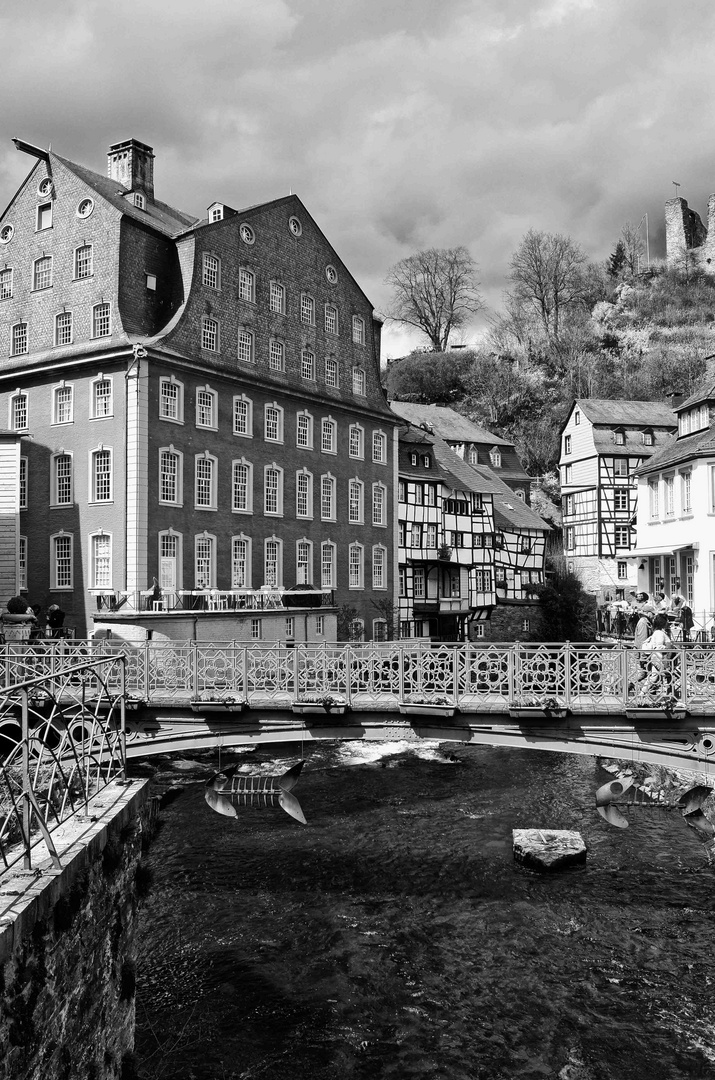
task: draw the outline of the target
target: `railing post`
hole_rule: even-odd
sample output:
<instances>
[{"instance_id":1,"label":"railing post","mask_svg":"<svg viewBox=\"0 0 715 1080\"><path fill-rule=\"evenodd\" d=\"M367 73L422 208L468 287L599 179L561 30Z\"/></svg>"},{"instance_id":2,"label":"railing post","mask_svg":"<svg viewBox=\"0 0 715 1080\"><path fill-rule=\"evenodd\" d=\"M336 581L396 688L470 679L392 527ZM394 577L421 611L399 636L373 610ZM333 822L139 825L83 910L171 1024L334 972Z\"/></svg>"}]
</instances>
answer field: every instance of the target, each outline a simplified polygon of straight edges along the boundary
<instances>
[{"instance_id":1,"label":"railing post","mask_svg":"<svg viewBox=\"0 0 715 1080\"><path fill-rule=\"evenodd\" d=\"M300 700L299 689L299 644L295 642L293 649L292 667L293 671L293 699L296 701Z\"/></svg>"},{"instance_id":2,"label":"railing post","mask_svg":"<svg viewBox=\"0 0 715 1080\"><path fill-rule=\"evenodd\" d=\"M343 653L346 675L346 702L349 707L352 702L352 687L351 683L352 667L352 650L350 644L343 645L344 653Z\"/></svg>"},{"instance_id":3,"label":"railing post","mask_svg":"<svg viewBox=\"0 0 715 1080\"><path fill-rule=\"evenodd\" d=\"M513 670L511 687L512 691L511 700L518 702L520 700L521 684L521 675L520 644L517 640L514 644L512 658L513 656Z\"/></svg>"},{"instance_id":4,"label":"railing post","mask_svg":"<svg viewBox=\"0 0 715 1080\"><path fill-rule=\"evenodd\" d=\"M687 651L682 644L679 650L680 682L680 698L683 705L687 706L688 697L687 674Z\"/></svg>"},{"instance_id":5,"label":"railing post","mask_svg":"<svg viewBox=\"0 0 715 1080\"><path fill-rule=\"evenodd\" d=\"M570 641L565 641L564 646L564 703L566 707L570 706L571 698L571 682L572 660L572 646Z\"/></svg>"},{"instance_id":6,"label":"railing post","mask_svg":"<svg viewBox=\"0 0 715 1080\"><path fill-rule=\"evenodd\" d=\"M405 701L404 667L404 646L401 642L398 651L398 701Z\"/></svg>"},{"instance_id":7,"label":"railing post","mask_svg":"<svg viewBox=\"0 0 715 1080\"><path fill-rule=\"evenodd\" d=\"M126 655L123 654L114 660L115 664L119 660L120 666L120 736L122 765L121 772L121 778L122 782L126 782L126 707L125 703L126 689Z\"/></svg>"},{"instance_id":8,"label":"railing post","mask_svg":"<svg viewBox=\"0 0 715 1080\"><path fill-rule=\"evenodd\" d=\"M460 648L455 647L453 650L452 665L453 687L453 703L455 707L458 706L459 700L459 688L458 684L459 676L459 658L461 654Z\"/></svg>"},{"instance_id":9,"label":"railing post","mask_svg":"<svg viewBox=\"0 0 715 1080\"><path fill-rule=\"evenodd\" d=\"M620 654L620 666L621 695L624 711L628 702L629 692L628 654L628 652L622 640L619 644Z\"/></svg>"},{"instance_id":10,"label":"railing post","mask_svg":"<svg viewBox=\"0 0 715 1080\"><path fill-rule=\"evenodd\" d=\"M248 646L244 645L242 649L242 661L243 669L242 676L243 680L244 696L245 703L249 705L249 691L248 668Z\"/></svg>"},{"instance_id":11,"label":"railing post","mask_svg":"<svg viewBox=\"0 0 715 1080\"><path fill-rule=\"evenodd\" d=\"M30 786L30 774L28 698L28 689L24 687L20 690L21 702L21 716L22 756L23 792L22 804L24 855L23 865L25 870L31 870L31 815Z\"/></svg>"},{"instance_id":12,"label":"railing post","mask_svg":"<svg viewBox=\"0 0 715 1080\"><path fill-rule=\"evenodd\" d=\"M194 699L198 699L199 697L198 653L198 642L194 640L190 642L191 647L190 652L192 669L191 674L192 688L192 695Z\"/></svg>"}]
</instances>

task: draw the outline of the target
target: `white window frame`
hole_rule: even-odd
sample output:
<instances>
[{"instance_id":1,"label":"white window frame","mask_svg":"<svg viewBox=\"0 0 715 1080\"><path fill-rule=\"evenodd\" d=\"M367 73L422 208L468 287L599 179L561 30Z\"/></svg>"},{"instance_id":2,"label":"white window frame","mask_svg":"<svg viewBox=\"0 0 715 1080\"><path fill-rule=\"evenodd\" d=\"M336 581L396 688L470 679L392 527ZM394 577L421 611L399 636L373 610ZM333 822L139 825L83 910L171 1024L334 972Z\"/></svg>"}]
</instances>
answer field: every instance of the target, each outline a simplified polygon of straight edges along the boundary
<instances>
[{"instance_id":1,"label":"white window frame","mask_svg":"<svg viewBox=\"0 0 715 1080\"><path fill-rule=\"evenodd\" d=\"M61 529L60 532L50 535L50 588L52 592L70 592L74 590L74 535ZM59 582L57 549L59 540L68 541L69 545L68 566L68 580L61 584Z\"/></svg>"},{"instance_id":2,"label":"white window frame","mask_svg":"<svg viewBox=\"0 0 715 1080\"><path fill-rule=\"evenodd\" d=\"M348 588L351 590L360 590L364 589L364 546L358 542L354 542L349 545L348 552Z\"/></svg>"},{"instance_id":3,"label":"white window frame","mask_svg":"<svg viewBox=\"0 0 715 1080\"><path fill-rule=\"evenodd\" d=\"M372 484L372 525L378 527L387 527L387 486L381 482L377 482ZM375 510L380 509L379 520ZM380 497L378 504L377 500L378 492Z\"/></svg>"},{"instance_id":4,"label":"white window frame","mask_svg":"<svg viewBox=\"0 0 715 1080\"><path fill-rule=\"evenodd\" d=\"M21 455L19 465L19 510L27 510L28 506L28 468L29 468L27 456Z\"/></svg>"},{"instance_id":5,"label":"white window frame","mask_svg":"<svg viewBox=\"0 0 715 1080\"><path fill-rule=\"evenodd\" d=\"M316 357L314 351L306 347L301 350L301 379L311 382L314 382L316 378Z\"/></svg>"},{"instance_id":6,"label":"white window frame","mask_svg":"<svg viewBox=\"0 0 715 1080\"><path fill-rule=\"evenodd\" d=\"M55 314L54 323L54 343L55 347L61 347L73 344L73 312L66 309ZM68 329L68 340L61 340ZM63 334L59 333L62 329ZM61 326L61 319L63 323Z\"/></svg>"},{"instance_id":7,"label":"white window frame","mask_svg":"<svg viewBox=\"0 0 715 1080\"><path fill-rule=\"evenodd\" d=\"M113 451L111 446L101 444L89 450L89 495L88 502L92 504L106 504L114 501ZM100 498L97 497L97 484L99 476L97 469L99 454L108 455L109 467L108 473L109 481L109 496Z\"/></svg>"},{"instance_id":8,"label":"white window frame","mask_svg":"<svg viewBox=\"0 0 715 1080\"><path fill-rule=\"evenodd\" d=\"M321 452L325 454L337 455L337 422L330 416L321 418ZM329 432L330 436L330 448L326 446L325 434Z\"/></svg>"},{"instance_id":9,"label":"white window frame","mask_svg":"<svg viewBox=\"0 0 715 1080\"><path fill-rule=\"evenodd\" d=\"M111 337L112 329L112 306L110 301L102 301L92 306L91 313L91 339L99 339L107 337ZM106 308L106 320L107 332L96 333L99 317L97 313L101 310Z\"/></svg>"},{"instance_id":10,"label":"white window frame","mask_svg":"<svg viewBox=\"0 0 715 1080\"><path fill-rule=\"evenodd\" d=\"M339 314L337 305L332 303L326 303L324 310L324 326L325 332L334 336L339 336Z\"/></svg>"},{"instance_id":11,"label":"white window frame","mask_svg":"<svg viewBox=\"0 0 715 1080\"><path fill-rule=\"evenodd\" d=\"M387 465L387 436L385 432L380 429L374 429L373 434L372 459L374 463L383 464Z\"/></svg>"},{"instance_id":12,"label":"white window frame","mask_svg":"<svg viewBox=\"0 0 715 1080\"><path fill-rule=\"evenodd\" d=\"M238 282L237 297L240 302L255 304L256 290L256 276L255 271L247 267L241 266L238 272Z\"/></svg>"},{"instance_id":13,"label":"white window frame","mask_svg":"<svg viewBox=\"0 0 715 1080\"><path fill-rule=\"evenodd\" d=\"M300 538L296 541L295 550L296 584L313 584L313 542L305 536ZM301 549L307 550L307 558L301 559Z\"/></svg>"},{"instance_id":14,"label":"white window frame","mask_svg":"<svg viewBox=\"0 0 715 1080\"><path fill-rule=\"evenodd\" d=\"M210 252L203 252L202 271L202 284L207 287L219 291L221 290L221 258Z\"/></svg>"},{"instance_id":15,"label":"white window frame","mask_svg":"<svg viewBox=\"0 0 715 1080\"><path fill-rule=\"evenodd\" d=\"M18 390L9 398L9 421L8 426L10 430L19 431L23 431L28 430L29 422L29 398L27 392ZM25 423L21 425L17 425L18 411L18 406L20 401L24 401L24 413Z\"/></svg>"},{"instance_id":16,"label":"white window frame","mask_svg":"<svg viewBox=\"0 0 715 1080\"><path fill-rule=\"evenodd\" d=\"M50 458L50 504L51 508L65 508L74 504L74 465L73 454L64 449L61 449L57 452L52 454ZM58 471L60 460L65 458L69 460L69 496L66 500L60 501L59 496Z\"/></svg>"},{"instance_id":17,"label":"white window frame","mask_svg":"<svg viewBox=\"0 0 715 1080\"><path fill-rule=\"evenodd\" d=\"M614 528L614 548L630 549L630 531L627 525L616 525ZM624 543L619 543L619 534L625 534L626 539Z\"/></svg>"},{"instance_id":18,"label":"white window frame","mask_svg":"<svg viewBox=\"0 0 715 1080\"><path fill-rule=\"evenodd\" d=\"M53 202L51 201L38 204L36 212L36 227L35 232L44 231L53 227Z\"/></svg>"},{"instance_id":19,"label":"white window frame","mask_svg":"<svg viewBox=\"0 0 715 1080\"><path fill-rule=\"evenodd\" d=\"M259 618L252 618L250 628L250 636L252 640L261 640L262 636L262 620Z\"/></svg>"},{"instance_id":20,"label":"white window frame","mask_svg":"<svg viewBox=\"0 0 715 1080\"><path fill-rule=\"evenodd\" d=\"M32 270L32 291L43 291L53 286L53 259L51 255L43 255L34 260ZM43 284L38 284L39 279L42 274L42 280L47 282ZM48 264L41 270L39 268L40 264L44 264Z\"/></svg>"},{"instance_id":21,"label":"white window frame","mask_svg":"<svg viewBox=\"0 0 715 1080\"><path fill-rule=\"evenodd\" d=\"M684 514L692 514L692 474L691 470L687 470L681 473L681 512Z\"/></svg>"},{"instance_id":22,"label":"white window frame","mask_svg":"<svg viewBox=\"0 0 715 1080\"><path fill-rule=\"evenodd\" d=\"M206 315L202 316L201 331L201 350L215 353L220 352L220 324L219 320Z\"/></svg>"},{"instance_id":23,"label":"white window frame","mask_svg":"<svg viewBox=\"0 0 715 1080\"><path fill-rule=\"evenodd\" d=\"M306 410L302 410L296 414L296 447L302 449L313 450L313 433L314 427L313 416ZM303 438L301 442L301 432L303 432Z\"/></svg>"},{"instance_id":24,"label":"white window frame","mask_svg":"<svg viewBox=\"0 0 715 1080\"><path fill-rule=\"evenodd\" d=\"M281 372L285 372L285 346L284 342L272 336L269 340L269 370Z\"/></svg>"},{"instance_id":25,"label":"white window frame","mask_svg":"<svg viewBox=\"0 0 715 1080\"><path fill-rule=\"evenodd\" d=\"M184 424L184 384L172 375L168 376L161 376L159 380L159 418L167 422L178 424ZM163 406L167 403L163 392L165 386L172 386L176 392L175 398L176 416L169 415L163 411Z\"/></svg>"},{"instance_id":26,"label":"white window frame","mask_svg":"<svg viewBox=\"0 0 715 1080\"><path fill-rule=\"evenodd\" d=\"M74 249L73 258L73 281L90 279L93 275L93 244L83 244ZM88 252L87 258L81 258L81 253ZM86 266L86 272L82 273L78 272Z\"/></svg>"},{"instance_id":27,"label":"white window frame","mask_svg":"<svg viewBox=\"0 0 715 1080\"><path fill-rule=\"evenodd\" d=\"M194 535L194 589L210 589L216 587L217 540L215 535L205 532ZM208 574L205 580L199 573L199 550L202 543L206 543L209 554Z\"/></svg>"},{"instance_id":28,"label":"white window frame","mask_svg":"<svg viewBox=\"0 0 715 1080\"><path fill-rule=\"evenodd\" d=\"M321 476L320 504L321 510L320 516L321 520L336 521L336 498L337 482L335 477L332 474L328 473ZM325 513L326 498L329 500L329 514ZM326 484L329 491L326 491Z\"/></svg>"},{"instance_id":29,"label":"white window frame","mask_svg":"<svg viewBox=\"0 0 715 1080\"><path fill-rule=\"evenodd\" d=\"M168 446L160 447L158 451L158 500L159 504L164 505L183 506L183 453L175 448L172 443ZM162 458L163 454L172 455L176 458L176 499L170 499L164 498L162 493L163 487L162 478L164 474Z\"/></svg>"},{"instance_id":30,"label":"white window frame","mask_svg":"<svg viewBox=\"0 0 715 1080\"><path fill-rule=\"evenodd\" d=\"M217 392L212 390L208 383L203 386L197 386L195 393L195 423L197 428L212 430L218 430L218 396ZM210 397L210 423L205 423L200 420L200 411L199 398L202 393Z\"/></svg>"},{"instance_id":31,"label":"white window frame","mask_svg":"<svg viewBox=\"0 0 715 1080\"><path fill-rule=\"evenodd\" d=\"M253 438L253 403L252 399L243 394L241 395L235 395L233 399L232 422L232 428L234 436L241 438ZM245 405L246 431L238 430L236 421L239 414L238 406L239 402Z\"/></svg>"},{"instance_id":32,"label":"white window frame","mask_svg":"<svg viewBox=\"0 0 715 1080\"><path fill-rule=\"evenodd\" d=\"M281 588L283 585L283 543L282 539L274 535L264 538L263 563L263 572L264 584L276 588ZM275 564L275 575L268 573L269 567L268 557L269 553L269 545L275 545L275 551L276 555ZM268 579L275 576L275 580Z\"/></svg>"},{"instance_id":33,"label":"white window frame","mask_svg":"<svg viewBox=\"0 0 715 1080\"><path fill-rule=\"evenodd\" d=\"M27 355L29 351L29 323L25 320L20 320L11 326L10 340L11 350L10 356ZM20 339L19 333L20 328L24 328L24 336ZM18 345L25 345L21 349Z\"/></svg>"},{"instance_id":34,"label":"white window frame","mask_svg":"<svg viewBox=\"0 0 715 1080\"><path fill-rule=\"evenodd\" d=\"M14 290L14 268L5 266L0 271L0 300L12 299Z\"/></svg>"},{"instance_id":35,"label":"white window frame","mask_svg":"<svg viewBox=\"0 0 715 1080\"><path fill-rule=\"evenodd\" d=\"M349 457L355 459L364 460L364 428L359 424L351 424L349 428L349 444L348 442Z\"/></svg>"},{"instance_id":36,"label":"white window frame","mask_svg":"<svg viewBox=\"0 0 715 1080\"><path fill-rule=\"evenodd\" d=\"M325 385L332 388L339 388L340 383L339 378L339 362L333 355L325 358Z\"/></svg>"},{"instance_id":37,"label":"white window frame","mask_svg":"<svg viewBox=\"0 0 715 1080\"><path fill-rule=\"evenodd\" d=\"M20 591L27 591L28 587L27 565L28 543L27 536L19 535L18 560L19 587Z\"/></svg>"},{"instance_id":38,"label":"white window frame","mask_svg":"<svg viewBox=\"0 0 715 1080\"><path fill-rule=\"evenodd\" d=\"M264 441L273 443L282 444L284 441L284 411L277 401L264 403ZM277 414L276 419L276 427L277 433L275 438L269 437L267 433L268 427L268 409L276 410Z\"/></svg>"},{"instance_id":39,"label":"white window frame","mask_svg":"<svg viewBox=\"0 0 715 1080\"><path fill-rule=\"evenodd\" d=\"M358 476L348 480L348 520L349 524L364 524L364 483Z\"/></svg>"},{"instance_id":40,"label":"white window frame","mask_svg":"<svg viewBox=\"0 0 715 1080\"><path fill-rule=\"evenodd\" d=\"M100 592L111 591L113 578L113 551L112 534L101 529L89 535L90 587L90 592ZM98 582L97 567L97 556L96 543L100 538L108 541L107 572L106 581Z\"/></svg>"},{"instance_id":41,"label":"white window frame","mask_svg":"<svg viewBox=\"0 0 715 1080\"><path fill-rule=\"evenodd\" d=\"M264 465L263 504L263 514L267 517L283 517L284 492L284 471L282 467L275 462ZM269 478L269 473L276 473L276 479L275 489L271 486L271 491L275 490L275 503L276 509L267 509L267 497L269 490L268 484Z\"/></svg>"},{"instance_id":42,"label":"white window frame","mask_svg":"<svg viewBox=\"0 0 715 1080\"><path fill-rule=\"evenodd\" d=\"M284 285L276 280L271 280L269 284L269 309L272 313L285 315L286 311L286 289Z\"/></svg>"},{"instance_id":43,"label":"white window frame","mask_svg":"<svg viewBox=\"0 0 715 1080\"><path fill-rule=\"evenodd\" d=\"M95 420L102 420L113 416L113 380L111 376L100 374L90 382L90 402L91 414L90 419ZM97 389L103 384L109 385L109 393L106 398L107 407L108 411L103 413L97 413Z\"/></svg>"},{"instance_id":44,"label":"white window frame","mask_svg":"<svg viewBox=\"0 0 715 1080\"><path fill-rule=\"evenodd\" d=\"M252 538L244 533L231 536L231 585L232 589L238 589L243 588L250 589L252 586ZM237 561L236 556L237 544L244 546L245 556L243 582L240 582L237 572Z\"/></svg>"},{"instance_id":45,"label":"white window frame","mask_svg":"<svg viewBox=\"0 0 715 1080\"><path fill-rule=\"evenodd\" d=\"M162 553L162 542L165 537L171 538L175 543L176 576L173 588L177 591L183 588L183 535L170 527L169 529L161 530L157 536L157 564L159 576L159 583L161 588L169 588L168 584L165 586L162 576L162 560L167 557Z\"/></svg>"},{"instance_id":46,"label":"white window frame","mask_svg":"<svg viewBox=\"0 0 715 1080\"><path fill-rule=\"evenodd\" d=\"M300 321L305 325L315 326L315 299L309 294L302 292L300 302Z\"/></svg>"},{"instance_id":47,"label":"white window frame","mask_svg":"<svg viewBox=\"0 0 715 1080\"><path fill-rule=\"evenodd\" d=\"M352 371L352 391L354 395L365 397L367 392L366 389L366 374L365 369L359 366L353 366Z\"/></svg>"},{"instance_id":48,"label":"white window frame","mask_svg":"<svg viewBox=\"0 0 715 1080\"><path fill-rule=\"evenodd\" d=\"M314 515L313 510L313 475L308 469L304 468L296 471L296 518L312 520ZM301 510L301 502L302 494L300 490L301 478L306 481L306 489L304 494L305 500L305 510Z\"/></svg>"},{"instance_id":49,"label":"white window frame","mask_svg":"<svg viewBox=\"0 0 715 1080\"><path fill-rule=\"evenodd\" d=\"M65 426L74 422L74 385L63 381L52 388L52 426ZM60 419L60 397L68 399L62 402L65 406L68 402L68 417L64 419Z\"/></svg>"},{"instance_id":50,"label":"white window frame","mask_svg":"<svg viewBox=\"0 0 715 1080\"><path fill-rule=\"evenodd\" d=\"M365 321L361 316L353 315L352 320L352 342L359 345L365 345Z\"/></svg>"},{"instance_id":51,"label":"white window frame","mask_svg":"<svg viewBox=\"0 0 715 1080\"><path fill-rule=\"evenodd\" d=\"M245 326L239 326L237 336L237 358L239 362L250 364L255 364L255 334L251 329Z\"/></svg>"},{"instance_id":52,"label":"white window frame","mask_svg":"<svg viewBox=\"0 0 715 1080\"><path fill-rule=\"evenodd\" d=\"M329 539L321 543L321 589L332 589L336 587L336 567L337 545ZM330 557L326 559L326 553Z\"/></svg>"},{"instance_id":53,"label":"white window frame","mask_svg":"<svg viewBox=\"0 0 715 1080\"><path fill-rule=\"evenodd\" d=\"M216 511L218 507L218 458L206 451L194 455L194 510ZM209 482L209 503L199 503L199 483L205 483L205 477L199 477L199 462L210 462L211 466Z\"/></svg>"},{"instance_id":54,"label":"white window frame","mask_svg":"<svg viewBox=\"0 0 715 1080\"><path fill-rule=\"evenodd\" d=\"M231 508L233 513L248 514L253 514L253 463L243 457L232 461L231 482ZM245 506L238 505L237 494L237 474L239 469L246 469L245 492Z\"/></svg>"},{"instance_id":55,"label":"white window frame","mask_svg":"<svg viewBox=\"0 0 715 1080\"><path fill-rule=\"evenodd\" d=\"M387 548L383 545L374 545L372 551L372 586L374 590L387 590Z\"/></svg>"}]
</instances>

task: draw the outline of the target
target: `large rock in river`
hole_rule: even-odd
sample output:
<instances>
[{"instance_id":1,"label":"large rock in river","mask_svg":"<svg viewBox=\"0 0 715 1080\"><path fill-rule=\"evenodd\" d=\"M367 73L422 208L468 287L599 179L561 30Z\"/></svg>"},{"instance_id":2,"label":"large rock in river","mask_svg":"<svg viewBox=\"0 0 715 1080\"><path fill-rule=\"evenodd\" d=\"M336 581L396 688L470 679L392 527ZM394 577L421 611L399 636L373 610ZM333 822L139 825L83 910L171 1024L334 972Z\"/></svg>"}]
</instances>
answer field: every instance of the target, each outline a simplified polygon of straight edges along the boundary
<instances>
[{"instance_id":1,"label":"large rock in river","mask_svg":"<svg viewBox=\"0 0 715 1080\"><path fill-rule=\"evenodd\" d=\"M587 848L579 832L563 830L531 829L514 829L513 834L513 851L515 860L528 868L544 871L555 871L574 864L586 862Z\"/></svg>"}]
</instances>

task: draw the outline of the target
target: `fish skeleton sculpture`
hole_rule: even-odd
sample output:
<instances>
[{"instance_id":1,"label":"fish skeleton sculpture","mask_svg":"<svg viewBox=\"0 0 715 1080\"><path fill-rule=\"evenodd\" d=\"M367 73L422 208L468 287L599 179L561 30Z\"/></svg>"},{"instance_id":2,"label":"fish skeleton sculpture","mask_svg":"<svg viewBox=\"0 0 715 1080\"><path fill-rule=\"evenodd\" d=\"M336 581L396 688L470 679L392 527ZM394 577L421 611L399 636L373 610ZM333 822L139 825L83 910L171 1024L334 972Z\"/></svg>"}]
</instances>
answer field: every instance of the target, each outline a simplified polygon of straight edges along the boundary
<instances>
[{"instance_id":1,"label":"fish skeleton sculpture","mask_svg":"<svg viewBox=\"0 0 715 1080\"><path fill-rule=\"evenodd\" d=\"M689 826L693 828L706 840L715 836L715 828L702 810L702 806L712 795L714 789L709 786L701 785L689 789L681 795L677 803L655 803L646 795L639 801L637 788L633 800L620 803L613 801L633 787L634 782L632 778L624 776L617 780L608 782L600 787L596 793L596 805L599 814L613 826L624 829L629 826L628 819L621 812L618 806L630 806L668 810L678 809Z\"/></svg>"},{"instance_id":2,"label":"fish skeleton sculpture","mask_svg":"<svg viewBox=\"0 0 715 1080\"><path fill-rule=\"evenodd\" d=\"M307 824L300 804L292 792L305 762L301 760L281 776L253 774L237 774L237 766L233 766L225 771L213 774L205 783L205 799L209 806L218 813L228 817L237 817L237 806L270 806L279 805L291 816L303 824Z\"/></svg>"}]
</instances>

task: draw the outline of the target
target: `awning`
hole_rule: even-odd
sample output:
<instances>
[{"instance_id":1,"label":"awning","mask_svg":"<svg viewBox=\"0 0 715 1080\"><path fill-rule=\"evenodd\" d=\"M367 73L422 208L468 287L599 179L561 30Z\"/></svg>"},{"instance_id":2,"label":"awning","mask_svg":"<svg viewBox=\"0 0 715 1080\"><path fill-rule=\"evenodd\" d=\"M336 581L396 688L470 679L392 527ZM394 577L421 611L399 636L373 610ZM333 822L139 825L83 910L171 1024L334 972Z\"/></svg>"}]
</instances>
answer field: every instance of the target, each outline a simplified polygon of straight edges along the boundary
<instances>
[{"instance_id":1,"label":"awning","mask_svg":"<svg viewBox=\"0 0 715 1080\"><path fill-rule=\"evenodd\" d=\"M627 559L638 559L650 556L674 556L680 552L692 550L695 554L699 549L699 542L692 542L692 543L676 545L656 545L642 548L637 548L624 557Z\"/></svg>"}]
</instances>

